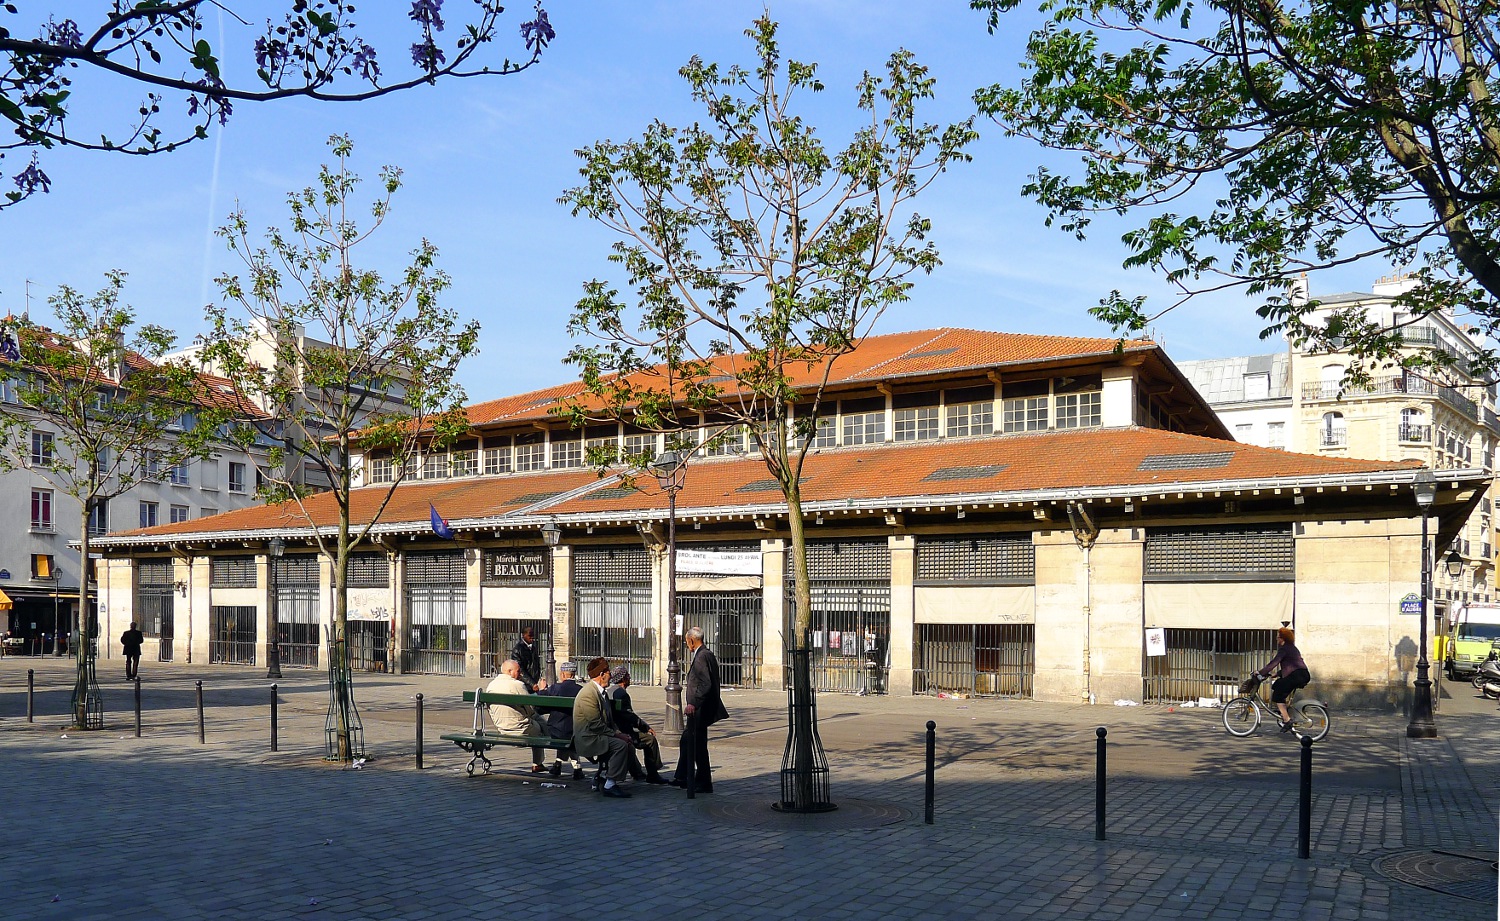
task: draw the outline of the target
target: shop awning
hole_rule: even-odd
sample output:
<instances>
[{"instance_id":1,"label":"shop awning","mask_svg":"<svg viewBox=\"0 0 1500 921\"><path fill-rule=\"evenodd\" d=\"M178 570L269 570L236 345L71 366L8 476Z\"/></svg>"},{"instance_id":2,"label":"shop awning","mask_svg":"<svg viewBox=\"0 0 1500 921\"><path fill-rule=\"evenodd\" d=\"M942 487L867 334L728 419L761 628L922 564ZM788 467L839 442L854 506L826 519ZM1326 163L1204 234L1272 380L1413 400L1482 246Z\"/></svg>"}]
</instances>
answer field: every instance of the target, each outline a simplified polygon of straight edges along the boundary
<instances>
[{"instance_id":1,"label":"shop awning","mask_svg":"<svg viewBox=\"0 0 1500 921\"><path fill-rule=\"evenodd\" d=\"M14 604L11 598L2 590L0 590L0 611L7 611L13 609Z\"/></svg>"}]
</instances>

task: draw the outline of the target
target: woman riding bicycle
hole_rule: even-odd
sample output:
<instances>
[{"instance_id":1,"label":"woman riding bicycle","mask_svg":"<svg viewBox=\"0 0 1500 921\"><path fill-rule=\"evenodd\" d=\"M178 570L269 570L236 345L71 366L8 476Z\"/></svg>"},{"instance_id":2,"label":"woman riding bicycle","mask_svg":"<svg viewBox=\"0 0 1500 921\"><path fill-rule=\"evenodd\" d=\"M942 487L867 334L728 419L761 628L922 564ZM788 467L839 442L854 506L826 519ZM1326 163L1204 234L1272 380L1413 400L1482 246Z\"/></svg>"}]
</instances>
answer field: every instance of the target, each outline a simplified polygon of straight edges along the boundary
<instances>
[{"instance_id":1,"label":"woman riding bicycle","mask_svg":"<svg viewBox=\"0 0 1500 921\"><path fill-rule=\"evenodd\" d=\"M1256 673L1262 677L1268 677L1279 665L1279 675L1272 684L1272 701L1276 706L1280 715L1279 725L1282 732L1290 731L1293 725L1287 706L1287 700L1294 691L1310 684L1310 673L1300 652L1294 643L1294 631L1287 626L1277 630L1278 649L1272 660Z\"/></svg>"}]
</instances>

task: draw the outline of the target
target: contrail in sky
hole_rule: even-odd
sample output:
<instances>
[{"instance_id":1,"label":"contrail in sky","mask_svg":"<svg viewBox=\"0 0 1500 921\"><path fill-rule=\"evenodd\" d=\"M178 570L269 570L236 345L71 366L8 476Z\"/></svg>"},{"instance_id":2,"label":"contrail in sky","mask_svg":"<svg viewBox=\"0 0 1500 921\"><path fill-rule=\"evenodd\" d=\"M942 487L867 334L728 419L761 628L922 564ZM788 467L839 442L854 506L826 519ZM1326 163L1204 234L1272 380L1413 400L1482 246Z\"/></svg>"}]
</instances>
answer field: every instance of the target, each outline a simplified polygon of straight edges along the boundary
<instances>
[{"instance_id":1,"label":"contrail in sky","mask_svg":"<svg viewBox=\"0 0 1500 921\"><path fill-rule=\"evenodd\" d=\"M214 235L214 226L218 209L217 200L223 134L228 126L221 124L214 137L214 152L203 263L203 275L200 291L199 306L206 306L209 302L209 290L211 279L210 258ZM218 16L218 39L221 57L224 49L224 32L223 13L221 9Z\"/></svg>"}]
</instances>

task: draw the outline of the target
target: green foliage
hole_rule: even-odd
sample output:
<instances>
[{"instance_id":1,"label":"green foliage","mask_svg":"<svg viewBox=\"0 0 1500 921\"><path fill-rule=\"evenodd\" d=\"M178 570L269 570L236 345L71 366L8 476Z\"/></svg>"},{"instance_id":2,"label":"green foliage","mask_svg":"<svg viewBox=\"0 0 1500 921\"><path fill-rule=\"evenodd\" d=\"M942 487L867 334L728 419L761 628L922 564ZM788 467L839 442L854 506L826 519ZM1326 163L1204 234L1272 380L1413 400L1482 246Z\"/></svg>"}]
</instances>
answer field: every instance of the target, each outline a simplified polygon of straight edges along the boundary
<instances>
[{"instance_id":1,"label":"green foliage","mask_svg":"<svg viewBox=\"0 0 1500 921\"><path fill-rule=\"evenodd\" d=\"M934 81L906 50L891 55L882 74L865 73L855 86L856 105L868 118L843 147L831 148L795 109L802 95L824 90L816 65L783 59L775 23L763 16L746 32L757 53L754 69L691 60L680 72L705 119L684 128L653 122L639 138L619 143L602 141L579 151L581 183L559 199L577 215L587 215L620 235L608 259L622 271L634 297L628 299L603 279L587 282L569 324L570 334L592 340L571 349L568 360L579 368L586 392L559 410L577 427L597 419L618 419L669 435L670 447L700 448L682 429L695 427L701 412L717 425L716 438L747 430L787 498L798 567L799 617L808 613L799 480L824 386L838 359L858 347L885 311L907 300L914 276L940 265L927 219L910 210L910 201L953 163L968 160L965 147L976 138L971 119L945 127L920 121L917 108L932 96ZM650 459L593 451L591 461L641 465Z\"/></svg>"},{"instance_id":2,"label":"green foliage","mask_svg":"<svg viewBox=\"0 0 1500 921\"><path fill-rule=\"evenodd\" d=\"M1398 304L1414 320L1451 305L1493 335L1500 318L1500 243L1495 236L1500 204L1500 144L1493 5L1466 0L1416 3L1241 3L1236 0L1041 0L1047 23L1029 36L1020 85L994 85L976 93L977 107L1011 134L1078 157L1076 174L1041 166L1022 189L1048 209L1047 223L1084 238L1096 213L1124 215L1137 225L1122 236L1130 252L1124 265L1155 268L1179 289L1181 298L1161 311L1149 312L1142 299L1113 294L1091 312L1130 334L1199 292L1237 286L1265 297L1266 336L1283 333L1314 347L1345 347L1374 364L1399 361L1400 332L1345 317L1331 324L1307 322L1313 306L1288 296L1300 273L1369 259L1412 268L1421 285ZM972 0L994 31L1021 0ZM1443 356L1433 352L1405 363L1440 364Z\"/></svg>"},{"instance_id":3,"label":"green foliage","mask_svg":"<svg viewBox=\"0 0 1500 921\"><path fill-rule=\"evenodd\" d=\"M107 273L105 286L91 297L64 286L49 301L58 323L54 330L24 322L16 330L20 354L19 362L0 364L0 373L12 382L16 406L0 414L0 470L29 469L78 502L80 583L85 590L90 576L90 519L96 507L144 482L165 480L173 467L207 456L222 443L221 432L240 415L238 404L208 390L189 361L166 358L176 345L173 332L151 324L137 325L134 311L120 300L126 275L117 271ZM82 639L77 649L80 687L87 687L85 651L89 648L90 618L81 615L78 627ZM75 722L84 727L84 694L76 694ZM50 433L50 440L34 448L33 433Z\"/></svg>"},{"instance_id":4,"label":"green foliage","mask_svg":"<svg viewBox=\"0 0 1500 921\"><path fill-rule=\"evenodd\" d=\"M320 548L342 566L349 550L365 537L378 514L350 533L349 496L355 480L351 454L375 451L394 458L397 471L380 508L403 478L405 463L424 445L446 446L469 429L462 407L466 394L453 377L460 361L477 351L478 323L461 323L453 310L439 306L438 296L450 286L449 276L436 267L437 249L425 239L411 252L411 262L392 279L354 264L354 251L381 226L400 183L400 170L388 167L380 172L380 191L369 206L370 226L360 227L352 200L361 180L347 165L354 147L347 137L334 136L329 141L338 165L321 167L317 183L289 196L289 228L268 228L263 246L252 241L247 216L237 211L218 233L245 263L247 275L228 274L217 280L226 299L239 307L237 317L221 306L208 309L213 331L201 343L205 363L229 379L244 398L266 409L269 420L239 432L242 443L268 439L279 446L261 472L265 499L300 501L307 479L332 490L342 515L337 535L319 534Z\"/></svg>"}]
</instances>

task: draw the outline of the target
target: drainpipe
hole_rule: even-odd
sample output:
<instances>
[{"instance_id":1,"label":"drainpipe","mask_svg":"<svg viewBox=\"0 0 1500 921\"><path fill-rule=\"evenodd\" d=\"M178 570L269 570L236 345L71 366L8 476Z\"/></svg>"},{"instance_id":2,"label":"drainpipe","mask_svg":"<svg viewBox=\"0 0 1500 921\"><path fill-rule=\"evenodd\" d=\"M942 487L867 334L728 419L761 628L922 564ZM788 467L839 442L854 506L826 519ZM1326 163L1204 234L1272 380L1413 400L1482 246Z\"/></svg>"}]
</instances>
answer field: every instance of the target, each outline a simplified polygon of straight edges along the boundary
<instances>
[{"instance_id":1,"label":"drainpipe","mask_svg":"<svg viewBox=\"0 0 1500 921\"><path fill-rule=\"evenodd\" d=\"M1085 579L1083 613L1085 625L1082 659L1083 681L1081 699L1091 704L1096 702L1092 684L1092 616L1091 603L1092 589L1091 550L1100 530L1082 503L1068 501L1066 508L1075 542L1083 553Z\"/></svg>"}]
</instances>

